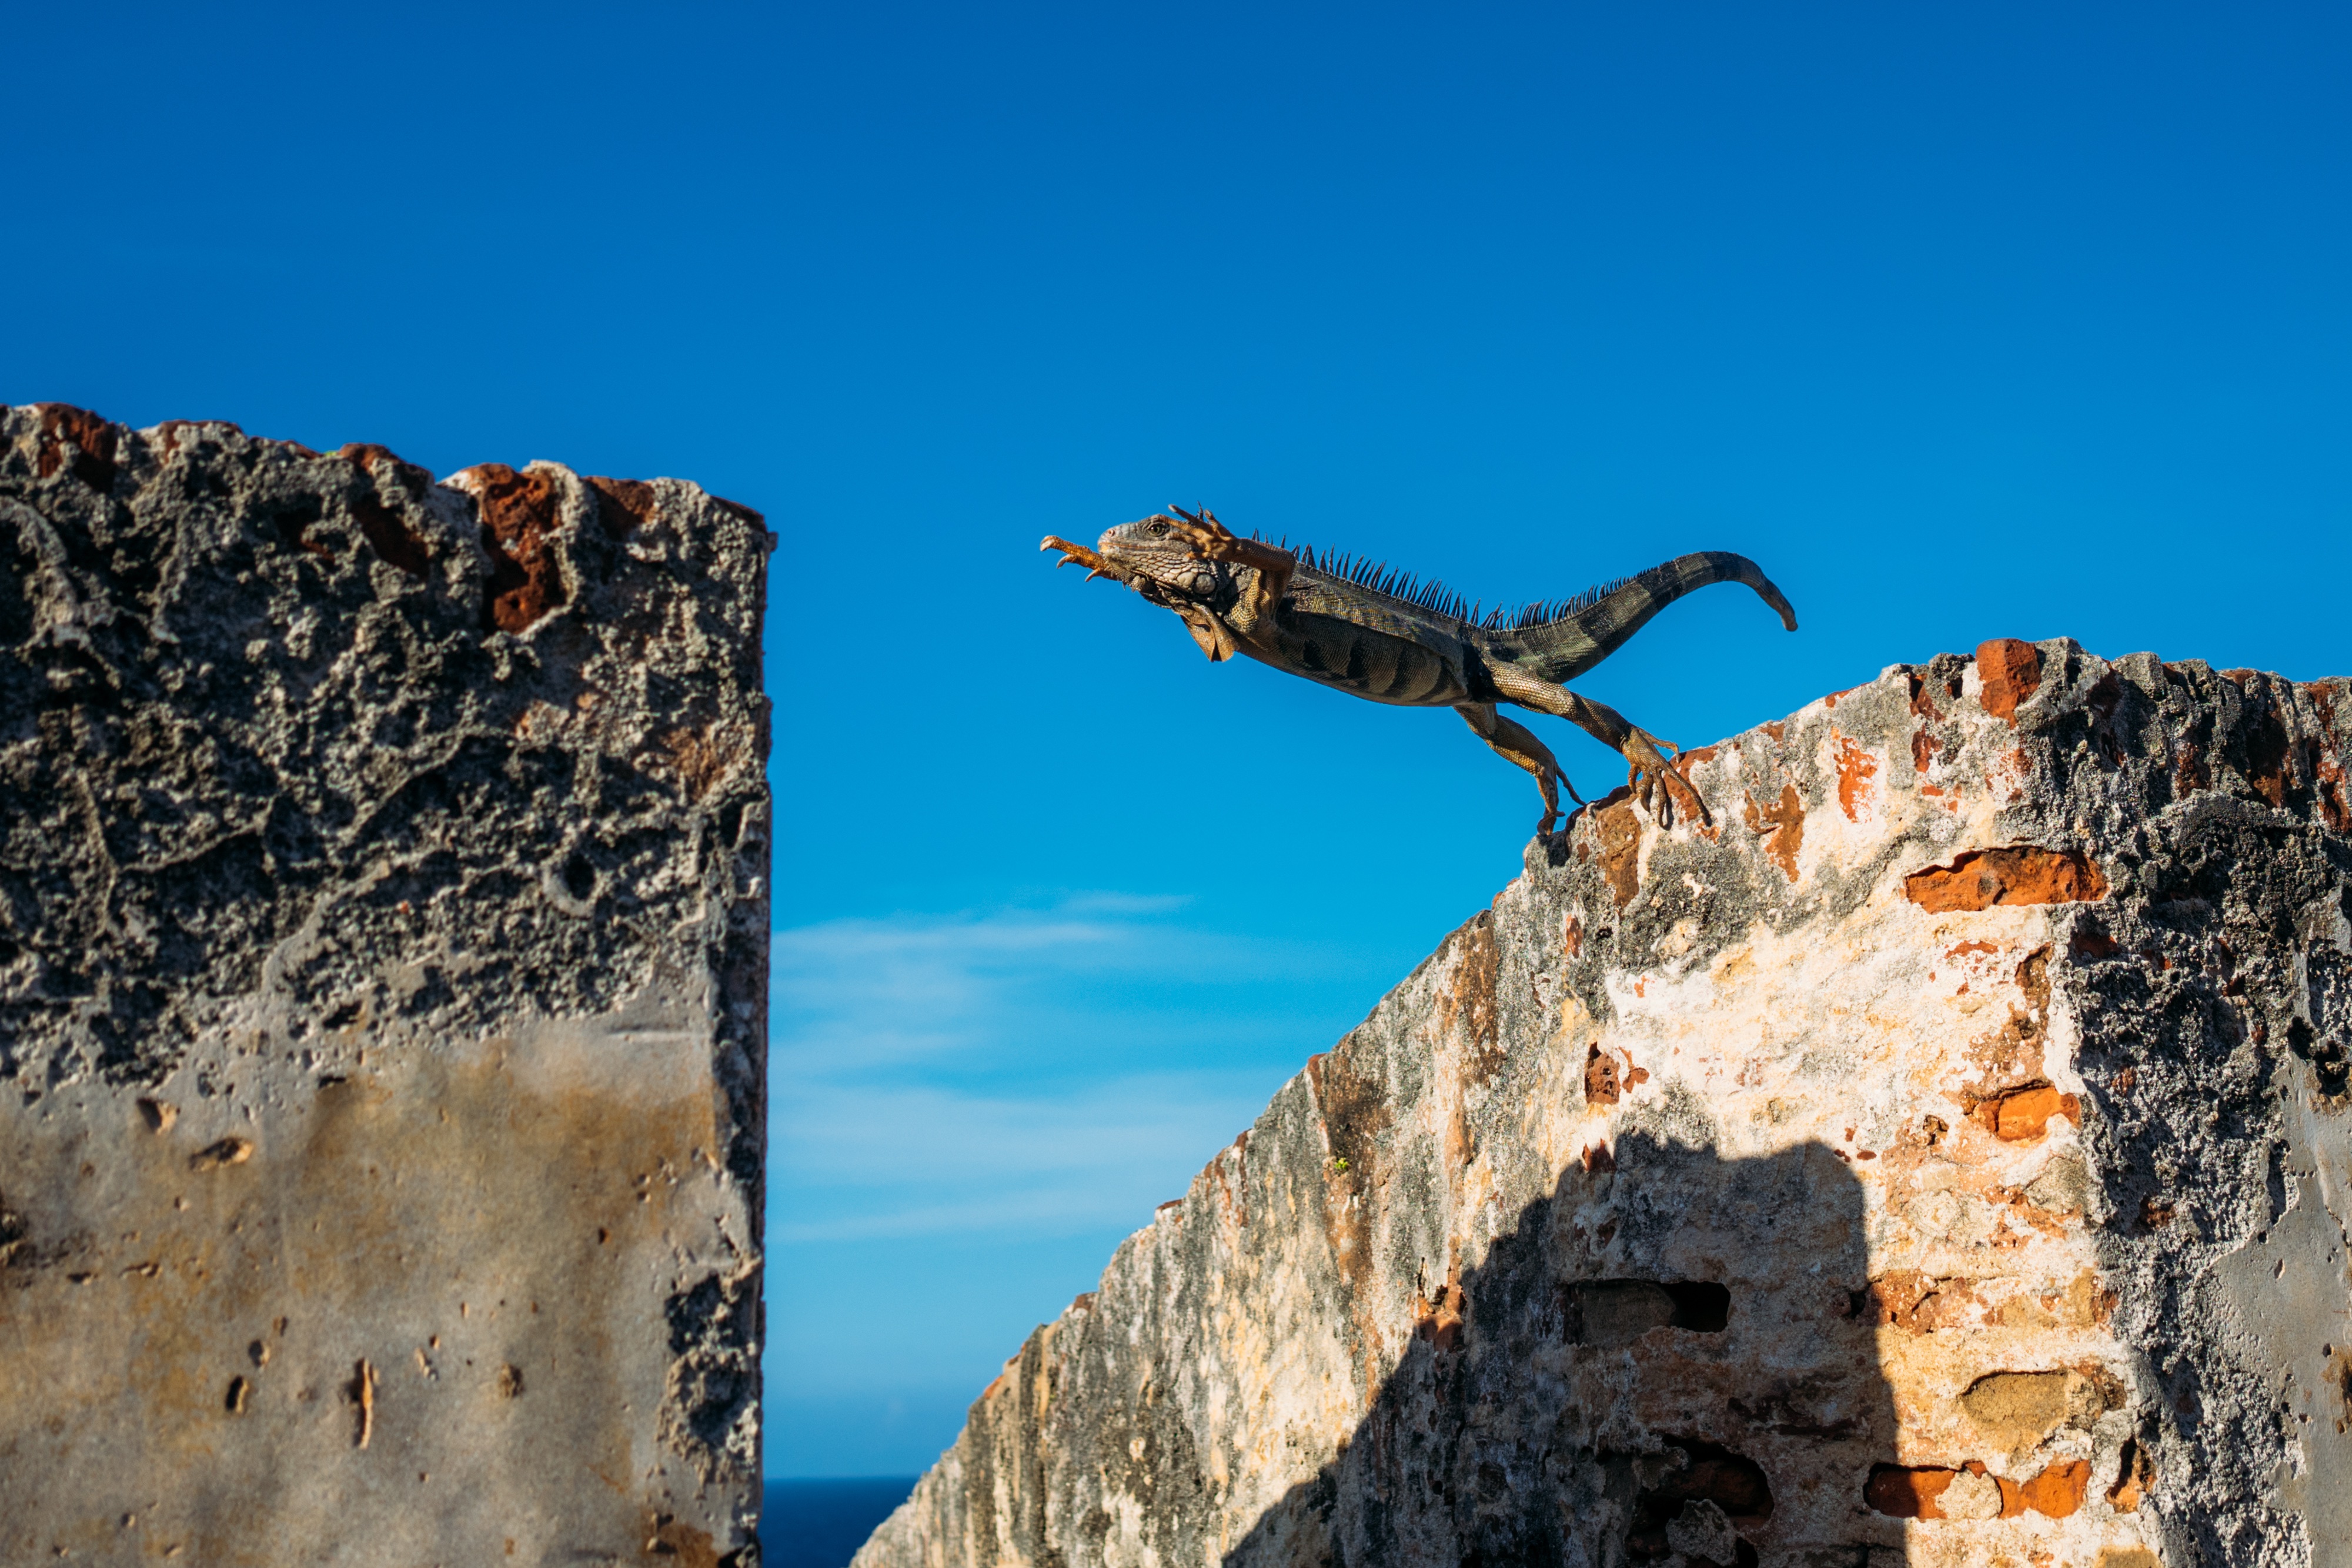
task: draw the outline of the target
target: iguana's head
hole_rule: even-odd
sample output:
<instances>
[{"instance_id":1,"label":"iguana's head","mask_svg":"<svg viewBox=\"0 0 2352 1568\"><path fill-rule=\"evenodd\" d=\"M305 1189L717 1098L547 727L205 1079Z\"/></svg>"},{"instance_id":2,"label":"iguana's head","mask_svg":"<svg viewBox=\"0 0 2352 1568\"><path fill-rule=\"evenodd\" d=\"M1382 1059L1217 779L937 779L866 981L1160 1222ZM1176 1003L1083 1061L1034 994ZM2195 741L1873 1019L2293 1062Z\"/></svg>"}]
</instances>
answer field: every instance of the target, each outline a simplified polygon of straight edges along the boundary
<instances>
[{"instance_id":1,"label":"iguana's head","mask_svg":"<svg viewBox=\"0 0 2352 1568\"><path fill-rule=\"evenodd\" d=\"M1176 534L1168 517L1155 516L1115 527L1102 533L1095 549L1101 558L1132 582L1140 578L1178 597L1204 602L1216 600L1231 591L1230 570L1220 563L1201 559L1194 548Z\"/></svg>"}]
</instances>

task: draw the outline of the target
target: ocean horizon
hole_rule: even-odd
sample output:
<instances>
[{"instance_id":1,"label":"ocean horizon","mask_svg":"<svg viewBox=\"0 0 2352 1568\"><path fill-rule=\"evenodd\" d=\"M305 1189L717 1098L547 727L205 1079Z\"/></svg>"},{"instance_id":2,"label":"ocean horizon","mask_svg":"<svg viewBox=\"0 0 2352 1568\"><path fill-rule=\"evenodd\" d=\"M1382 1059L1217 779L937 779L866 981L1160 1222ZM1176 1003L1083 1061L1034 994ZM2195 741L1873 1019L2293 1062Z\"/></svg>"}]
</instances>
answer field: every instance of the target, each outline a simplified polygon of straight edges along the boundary
<instances>
[{"instance_id":1,"label":"ocean horizon","mask_svg":"<svg viewBox=\"0 0 2352 1568\"><path fill-rule=\"evenodd\" d=\"M776 1568L844 1568L872 1531L910 1492L919 1477L909 1476L804 1479L770 1479L763 1484L763 1511L760 1533L763 1560Z\"/></svg>"}]
</instances>

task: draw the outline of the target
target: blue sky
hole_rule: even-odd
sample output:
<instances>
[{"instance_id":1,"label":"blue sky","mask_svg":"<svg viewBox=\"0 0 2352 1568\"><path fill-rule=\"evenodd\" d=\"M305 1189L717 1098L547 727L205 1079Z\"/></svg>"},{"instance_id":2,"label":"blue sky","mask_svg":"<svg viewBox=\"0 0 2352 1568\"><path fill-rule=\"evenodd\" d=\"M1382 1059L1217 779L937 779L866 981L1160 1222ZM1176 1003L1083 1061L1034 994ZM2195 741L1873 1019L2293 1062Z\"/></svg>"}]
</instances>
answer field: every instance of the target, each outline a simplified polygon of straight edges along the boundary
<instances>
[{"instance_id":1,"label":"blue sky","mask_svg":"<svg viewBox=\"0 0 2352 1568\"><path fill-rule=\"evenodd\" d=\"M996 1365L1296 1070L1516 872L1535 796L1448 714L1391 711L1200 655L1171 618L1033 553L1174 502L1209 502L1230 522L1382 556L1492 601L1561 594L1697 547L1755 556L1798 604L1798 637L1735 590L1681 603L1580 687L1685 745L1735 731L1906 661L2010 634L2315 675L2352 669L2342 630L2352 450L2352 21L2326 6L911 6L9 8L16 183L0 212L0 397L76 402L133 423L209 414L319 446L374 440L435 469L549 456L593 473L685 476L765 511L778 530L768 672L778 711L769 1468L777 1475L908 1472L929 1461ZM1559 725L1547 731L1581 788L1614 782L1612 759Z\"/></svg>"}]
</instances>

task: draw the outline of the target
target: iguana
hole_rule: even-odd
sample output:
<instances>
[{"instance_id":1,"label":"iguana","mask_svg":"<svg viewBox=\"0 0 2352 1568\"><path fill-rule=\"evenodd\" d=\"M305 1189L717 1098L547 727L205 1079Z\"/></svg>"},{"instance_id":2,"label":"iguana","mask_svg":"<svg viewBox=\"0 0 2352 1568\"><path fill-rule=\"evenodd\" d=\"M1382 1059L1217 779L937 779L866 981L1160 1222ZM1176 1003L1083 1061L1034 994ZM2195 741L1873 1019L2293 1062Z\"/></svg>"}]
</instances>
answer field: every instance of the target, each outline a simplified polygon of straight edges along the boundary
<instances>
[{"instance_id":1,"label":"iguana","mask_svg":"<svg viewBox=\"0 0 2352 1568\"><path fill-rule=\"evenodd\" d=\"M1537 832L1548 836L1559 816L1558 788L1567 784L1556 758L1534 734L1496 711L1503 702L1567 718L1628 759L1628 787L1663 821L1670 820L1677 791L1702 823L1708 816L1695 789L1656 748L1664 743L1606 706L1566 689L1563 683L1598 665L1668 603L1698 588L1726 580L1748 584L1795 632L1796 615L1785 597L1754 563L1735 553L1696 552L1564 601L1486 615L1445 589L1341 556L1236 537L1205 507L1196 514L1179 508L1106 530L1093 549L1049 535L1039 547L1118 581L1177 614L1213 663L1241 653L1276 668L1374 701L1404 706L1452 706L1495 752L1535 777L1546 808Z\"/></svg>"}]
</instances>

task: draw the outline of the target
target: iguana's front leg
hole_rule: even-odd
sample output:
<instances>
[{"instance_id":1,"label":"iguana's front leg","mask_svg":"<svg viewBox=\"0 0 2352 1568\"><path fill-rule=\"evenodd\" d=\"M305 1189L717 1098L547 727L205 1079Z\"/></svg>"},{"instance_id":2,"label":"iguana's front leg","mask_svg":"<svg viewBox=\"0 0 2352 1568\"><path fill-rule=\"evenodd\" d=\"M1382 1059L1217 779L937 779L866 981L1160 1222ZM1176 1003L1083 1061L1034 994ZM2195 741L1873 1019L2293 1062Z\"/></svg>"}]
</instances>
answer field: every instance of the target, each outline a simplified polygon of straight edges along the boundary
<instances>
[{"instance_id":1,"label":"iguana's front leg","mask_svg":"<svg viewBox=\"0 0 2352 1568\"><path fill-rule=\"evenodd\" d=\"M1087 568L1087 580L1103 576L1127 584L1148 599L1172 611L1182 621L1192 638L1213 663L1230 658L1236 647L1234 632L1205 606L1170 592L1149 577L1129 573L1089 548L1049 535L1041 543L1040 549L1058 549L1064 557L1055 566L1079 564Z\"/></svg>"},{"instance_id":2,"label":"iguana's front leg","mask_svg":"<svg viewBox=\"0 0 2352 1568\"><path fill-rule=\"evenodd\" d=\"M1559 768L1555 758L1535 735L1511 719L1501 716L1493 703L1456 704L1455 710L1496 753L1536 777L1546 810L1537 830L1538 836L1549 836L1559 815L1558 789L1566 788L1570 798L1583 804Z\"/></svg>"},{"instance_id":3,"label":"iguana's front leg","mask_svg":"<svg viewBox=\"0 0 2352 1568\"><path fill-rule=\"evenodd\" d=\"M1270 623L1297 562L1295 553L1258 540L1241 538L1231 532L1205 507L1197 515L1175 507L1176 517L1168 518L1171 534L1188 544L1197 558L1250 567L1255 574L1231 618L1235 631L1251 638L1259 623Z\"/></svg>"},{"instance_id":4,"label":"iguana's front leg","mask_svg":"<svg viewBox=\"0 0 2352 1568\"><path fill-rule=\"evenodd\" d=\"M1659 739L1630 723L1612 708L1536 676L1515 665L1497 661L1487 667L1496 691L1513 702L1569 719L1628 759L1628 784L1643 805L1657 815L1663 826L1669 821L1671 804L1679 793L1701 825L1711 825L1711 818L1696 790L1658 750Z\"/></svg>"},{"instance_id":5,"label":"iguana's front leg","mask_svg":"<svg viewBox=\"0 0 2352 1568\"><path fill-rule=\"evenodd\" d=\"M1132 582L1130 575L1115 566L1094 549L1054 536L1047 536L1041 541L1040 549L1055 549L1060 551L1064 559L1055 563L1056 569L1073 563L1087 567L1087 580L1100 575L1123 582Z\"/></svg>"}]
</instances>

